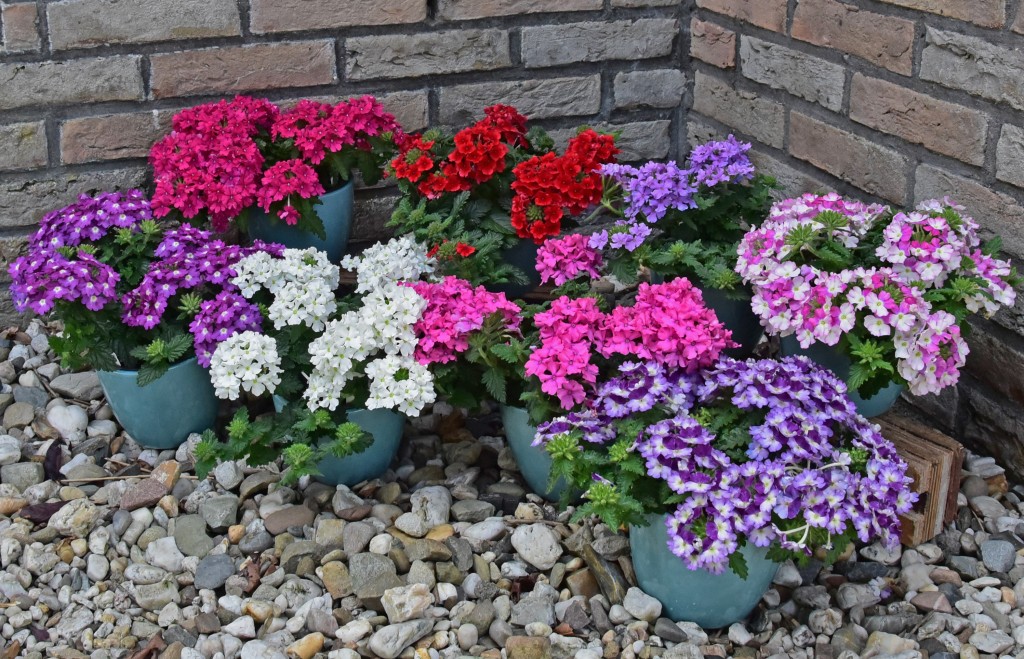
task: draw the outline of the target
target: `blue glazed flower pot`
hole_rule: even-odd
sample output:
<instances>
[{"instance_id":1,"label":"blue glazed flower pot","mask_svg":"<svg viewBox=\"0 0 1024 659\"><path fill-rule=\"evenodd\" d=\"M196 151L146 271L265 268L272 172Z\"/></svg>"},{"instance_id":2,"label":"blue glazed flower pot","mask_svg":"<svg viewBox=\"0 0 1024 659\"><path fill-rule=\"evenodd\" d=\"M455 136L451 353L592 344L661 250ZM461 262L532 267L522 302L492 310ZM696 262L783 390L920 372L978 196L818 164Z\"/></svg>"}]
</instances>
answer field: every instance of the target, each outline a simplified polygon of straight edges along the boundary
<instances>
[{"instance_id":1,"label":"blue glazed flower pot","mask_svg":"<svg viewBox=\"0 0 1024 659\"><path fill-rule=\"evenodd\" d=\"M532 240L522 239L515 245L502 251L501 256L506 263L515 267L522 271L528 280L527 284L509 283L487 285L487 289L493 292L505 293L507 298L518 298L540 286L540 275L536 269L536 263L538 247Z\"/></svg>"},{"instance_id":2,"label":"blue glazed flower pot","mask_svg":"<svg viewBox=\"0 0 1024 659\"><path fill-rule=\"evenodd\" d=\"M836 376L845 381L849 378L851 362L848 356L835 347L816 342L806 349L801 348L794 335L780 338L783 355L801 355L806 356L816 363L833 372ZM881 415L890 410L906 387L902 384L893 382L868 399L864 399L853 389L848 390L848 396L862 416L869 418Z\"/></svg>"},{"instance_id":3,"label":"blue glazed flower pot","mask_svg":"<svg viewBox=\"0 0 1024 659\"><path fill-rule=\"evenodd\" d=\"M671 553L668 547L668 535L665 523L667 515L648 517L650 524L645 527L631 527L629 532L633 565L639 587L662 603L665 615L673 620L694 622L707 629L723 628L747 617L770 586L779 565L767 558L767 549L748 544L740 550L747 562L748 576L744 580L731 571L716 575L704 570L690 570L680 558Z\"/></svg>"},{"instance_id":4,"label":"blue glazed flower pot","mask_svg":"<svg viewBox=\"0 0 1024 659\"><path fill-rule=\"evenodd\" d=\"M565 480L560 478L550 490L548 487L553 461L544 448L531 445L538 429L530 423L528 412L523 408L504 405L500 408L507 441L524 479L533 491L549 501L558 501L567 487Z\"/></svg>"},{"instance_id":5,"label":"blue glazed flower pot","mask_svg":"<svg viewBox=\"0 0 1024 659\"><path fill-rule=\"evenodd\" d=\"M740 346L724 351L726 355L736 358L745 358L751 356L763 334L763 329L758 318L751 308L749 299L743 300L730 299L722 290L710 288L701 288L702 298L706 306L715 312L716 316L732 334L732 339ZM650 278L652 284L665 283L665 276L652 271Z\"/></svg>"},{"instance_id":6,"label":"blue glazed flower pot","mask_svg":"<svg viewBox=\"0 0 1024 659\"><path fill-rule=\"evenodd\" d=\"M98 371L97 374L109 404L122 427L141 445L149 448L166 449L178 447L192 433L201 432L214 426L219 404L207 370L200 366L196 358L192 357L169 368L163 376L143 388L137 384L138 370Z\"/></svg>"},{"instance_id":7,"label":"blue glazed flower pot","mask_svg":"<svg viewBox=\"0 0 1024 659\"><path fill-rule=\"evenodd\" d=\"M291 248L302 249L312 247L327 254L330 262L338 264L346 251L352 224L354 193L354 186L351 179L339 188L321 195L319 203L314 205L314 209L325 226L326 238L322 239L295 226L289 226L277 218L269 215L257 207L250 210L248 229L250 237L268 242L279 243Z\"/></svg>"},{"instance_id":8,"label":"blue glazed flower pot","mask_svg":"<svg viewBox=\"0 0 1024 659\"><path fill-rule=\"evenodd\" d=\"M319 476L315 477L317 481L330 485L341 485L352 486L363 481L378 477L385 472L397 453L403 436L405 417L395 411L386 409L351 409L346 412L348 419L373 436L373 442L365 451L342 458L327 456L318 463ZM275 409L279 412L286 406L287 401L276 394L273 398Z\"/></svg>"}]
</instances>

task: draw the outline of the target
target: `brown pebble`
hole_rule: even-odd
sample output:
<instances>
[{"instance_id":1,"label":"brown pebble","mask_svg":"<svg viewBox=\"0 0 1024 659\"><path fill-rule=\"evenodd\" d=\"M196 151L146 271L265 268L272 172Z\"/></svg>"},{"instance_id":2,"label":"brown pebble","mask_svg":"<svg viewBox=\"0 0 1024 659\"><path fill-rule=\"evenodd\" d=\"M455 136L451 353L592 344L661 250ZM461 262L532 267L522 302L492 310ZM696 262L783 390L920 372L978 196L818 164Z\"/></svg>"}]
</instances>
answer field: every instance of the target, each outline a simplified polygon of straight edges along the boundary
<instances>
[{"instance_id":1,"label":"brown pebble","mask_svg":"<svg viewBox=\"0 0 1024 659\"><path fill-rule=\"evenodd\" d=\"M311 659L314 655L320 651L324 644L325 638L323 634L319 632L315 632L307 635L288 646L287 651L288 656L300 659Z\"/></svg>"},{"instance_id":2,"label":"brown pebble","mask_svg":"<svg viewBox=\"0 0 1024 659\"><path fill-rule=\"evenodd\" d=\"M227 537L232 544L237 544L245 535L245 525L233 525L228 528Z\"/></svg>"},{"instance_id":3,"label":"brown pebble","mask_svg":"<svg viewBox=\"0 0 1024 659\"><path fill-rule=\"evenodd\" d=\"M168 517L173 518L178 516L179 508L178 500L173 495L165 495L159 500L158 505L167 515Z\"/></svg>"}]
</instances>

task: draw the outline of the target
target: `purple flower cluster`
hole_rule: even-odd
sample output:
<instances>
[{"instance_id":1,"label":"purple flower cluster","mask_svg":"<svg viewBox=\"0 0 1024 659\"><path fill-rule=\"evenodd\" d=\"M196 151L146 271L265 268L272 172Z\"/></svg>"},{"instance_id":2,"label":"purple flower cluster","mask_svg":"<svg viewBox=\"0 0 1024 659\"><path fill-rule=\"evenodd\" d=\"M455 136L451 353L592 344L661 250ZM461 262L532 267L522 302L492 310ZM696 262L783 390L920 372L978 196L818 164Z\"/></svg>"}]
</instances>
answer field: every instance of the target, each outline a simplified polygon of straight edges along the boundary
<instances>
[{"instance_id":1,"label":"purple flower cluster","mask_svg":"<svg viewBox=\"0 0 1024 659\"><path fill-rule=\"evenodd\" d=\"M125 193L105 192L95 196L81 195L75 203L45 215L38 230L29 240L29 253L15 260L8 269L13 281L11 288L15 307L22 312L28 309L41 314L49 312L57 301L79 301L90 311L97 311L116 299L116 287L120 280L120 275L108 265L97 260L88 249L73 250L84 243L96 243L113 229L133 227L152 217L150 206L141 190L132 190Z\"/></svg>"},{"instance_id":2,"label":"purple flower cluster","mask_svg":"<svg viewBox=\"0 0 1024 659\"><path fill-rule=\"evenodd\" d=\"M786 549L810 552L816 542L853 530L864 543L877 537L890 544L898 541L899 515L909 511L917 496L910 492L906 466L876 427L857 414L840 380L804 357L791 357L778 361L721 359L713 368L693 375L680 375L655 364L627 364L621 375L601 385L590 409L540 426L536 443L543 444L567 432L578 432L583 441L606 445L641 427L631 448L644 459L648 477L665 481L671 491L685 498L668 517L669 548L692 568L721 573L744 540L759 546L779 545ZM740 418L715 425L734 410L745 412ZM750 438L739 453L733 443L737 435ZM601 475L615 483L615 472Z\"/></svg>"},{"instance_id":3,"label":"purple flower cluster","mask_svg":"<svg viewBox=\"0 0 1024 659\"><path fill-rule=\"evenodd\" d=\"M699 193L717 185L737 183L753 179L755 168L746 154L752 145L738 142L731 134L726 140L709 142L696 147L690 152L688 168L681 168L673 161L663 163L652 161L638 167L619 164L606 164L599 167L600 174L614 181L622 188L625 205L623 211L624 219L619 221L615 230L597 232L591 236L591 247L602 250L608 245L631 252L641 245L652 231L651 227L672 210L682 212L698 208L696 199Z\"/></svg>"},{"instance_id":4,"label":"purple flower cluster","mask_svg":"<svg viewBox=\"0 0 1024 659\"><path fill-rule=\"evenodd\" d=\"M78 246L83 242L96 242L105 236L111 229L137 226L140 222L153 218L150 205L143 191L137 189L124 192L102 192L93 197L84 194L73 204L45 215L38 230L29 241L30 247L40 249Z\"/></svg>"},{"instance_id":5,"label":"purple flower cluster","mask_svg":"<svg viewBox=\"0 0 1024 659\"><path fill-rule=\"evenodd\" d=\"M194 343L197 360L202 366L207 367L218 345L236 333L262 330L262 316L257 305L250 302L236 290L223 290L213 299L202 302L199 311L188 327L194 338Z\"/></svg>"}]
</instances>

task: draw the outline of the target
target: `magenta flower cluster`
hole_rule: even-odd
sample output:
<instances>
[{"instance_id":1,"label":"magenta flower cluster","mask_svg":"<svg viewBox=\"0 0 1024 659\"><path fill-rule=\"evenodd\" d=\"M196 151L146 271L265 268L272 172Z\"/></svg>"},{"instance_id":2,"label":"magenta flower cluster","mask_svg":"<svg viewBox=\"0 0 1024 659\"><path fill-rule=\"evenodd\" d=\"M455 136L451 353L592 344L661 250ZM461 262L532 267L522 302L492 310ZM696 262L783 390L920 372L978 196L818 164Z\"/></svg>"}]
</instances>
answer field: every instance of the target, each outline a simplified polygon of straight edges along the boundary
<instances>
[{"instance_id":1,"label":"magenta flower cluster","mask_svg":"<svg viewBox=\"0 0 1024 659\"><path fill-rule=\"evenodd\" d=\"M141 190L131 190L124 193L106 192L93 196L81 195L75 203L45 215L38 230L28 241L28 254L15 260L8 269L12 279L11 291L15 307L22 312L28 309L40 314L48 313L57 301L80 302L90 311L97 311L117 299L116 289L121 275L86 251L68 249L99 241L116 228L132 228L153 217L150 206Z\"/></svg>"},{"instance_id":2,"label":"magenta flower cluster","mask_svg":"<svg viewBox=\"0 0 1024 659\"><path fill-rule=\"evenodd\" d=\"M974 278L979 284L979 291L965 300L968 310L992 313L1003 305L1012 305L1016 295L1006 279L1012 272L1009 263L982 253L975 221L961 214L963 209L947 200L923 202L915 212L890 215L885 207L860 204L832 194L824 196L807 195L776 204L765 223L748 233L740 243L737 271L753 288L752 308L770 333L784 336L793 334L805 349L815 341L836 346L848 332L863 332L877 338L892 337L897 371L915 394L933 393L956 382L969 350L953 314L933 307L926 297L927 291L941 286L952 276ZM856 250L874 229L881 229L883 241L867 258L876 263L829 271L818 261L804 262L805 254L796 252L790 238L794 231L809 229L823 235L826 229L819 217L826 210L846 216L847 224L834 230L832 237L851 250Z\"/></svg>"},{"instance_id":3,"label":"magenta flower cluster","mask_svg":"<svg viewBox=\"0 0 1024 659\"><path fill-rule=\"evenodd\" d=\"M539 332L540 344L530 354L525 367L526 375L539 378L543 392L556 397L563 408L568 410L582 403L598 378L599 368L595 361L598 356L608 359L617 356L634 357L689 371L708 366L716 360L722 350L733 346L731 333L703 303L701 292L683 277L668 283L655 285L641 283L633 306L619 306L609 313L602 312L593 298L574 299L565 297L556 299L549 310L536 315L533 320Z\"/></svg>"},{"instance_id":4,"label":"magenta flower cluster","mask_svg":"<svg viewBox=\"0 0 1024 659\"><path fill-rule=\"evenodd\" d=\"M566 432L576 432L585 443L607 444L620 437L616 424L627 417L645 422L631 449L644 458L649 478L665 481L671 491L685 498L667 517L669 548L691 568L720 573L743 542L811 553L814 544L852 529L863 543L878 538L891 545L898 542L899 515L909 511L916 499L905 465L877 428L858 415L845 393L845 385L830 373L801 356L778 361L721 359L714 367L690 375L652 363L624 363L619 375L602 384L589 408L540 426L536 443L543 444ZM731 426L748 431L751 439L743 455L727 454L718 437L700 421L714 414L715 408L736 408L749 413ZM614 485L615 473L594 476Z\"/></svg>"},{"instance_id":5,"label":"magenta flower cluster","mask_svg":"<svg viewBox=\"0 0 1024 659\"><path fill-rule=\"evenodd\" d=\"M455 361L459 354L469 349L469 339L472 334L482 329L485 322L495 314L499 314L505 331L516 332L521 322L520 307L507 300L504 293L492 293L482 286L473 287L468 281L449 275L439 282L417 282L410 285L427 303L413 329L418 340L414 356L419 363L425 365Z\"/></svg>"},{"instance_id":6,"label":"magenta flower cluster","mask_svg":"<svg viewBox=\"0 0 1024 659\"><path fill-rule=\"evenodd\" d=\"M545 241L537 250L536 269L540 274L542 283L552 282L555 286L560 286L583 275L593 279L599 278L604 264L601 252L590 245L590 237L579 234L571 234L564 237Z\"/></svg>"}]
</instances>

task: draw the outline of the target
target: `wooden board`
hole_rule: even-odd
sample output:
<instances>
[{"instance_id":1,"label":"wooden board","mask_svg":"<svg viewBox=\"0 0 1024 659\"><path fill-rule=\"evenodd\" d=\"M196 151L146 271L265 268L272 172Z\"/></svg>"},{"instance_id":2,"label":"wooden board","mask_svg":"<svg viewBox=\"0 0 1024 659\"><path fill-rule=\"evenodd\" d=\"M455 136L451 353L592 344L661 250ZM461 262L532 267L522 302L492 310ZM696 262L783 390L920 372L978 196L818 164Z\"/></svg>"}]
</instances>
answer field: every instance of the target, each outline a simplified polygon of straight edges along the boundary
<instances>
[{"instance_id":1,"label":"wooden board","mask_svg":"<svg viewBox=\"0 0 1024 659\"><path fill-rule=\"evenodd\" d=\"M906 417L889 414L873 420L881 426L883 435L894 444L908 465L908 473L913 479L913 490L919 494L920 499L912 512L903 517L902 542L908 546L914 546L932 539L955 517L956 511L964 449L958 442L938 431Z\"/></svg>"}]
</instances>

